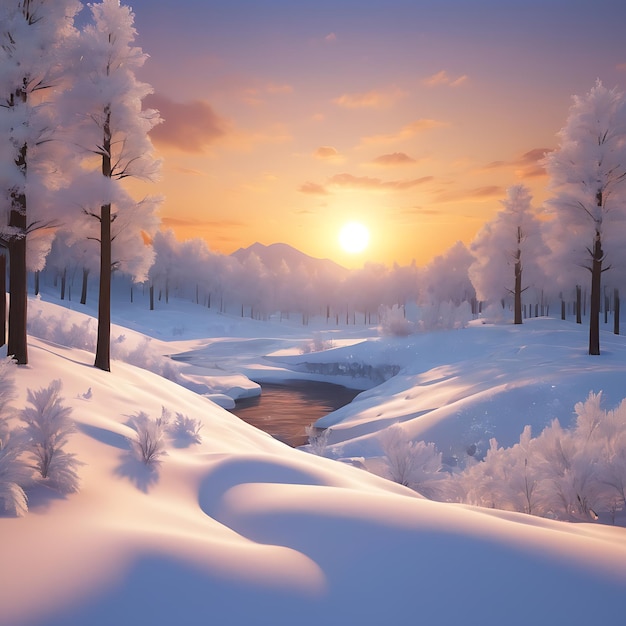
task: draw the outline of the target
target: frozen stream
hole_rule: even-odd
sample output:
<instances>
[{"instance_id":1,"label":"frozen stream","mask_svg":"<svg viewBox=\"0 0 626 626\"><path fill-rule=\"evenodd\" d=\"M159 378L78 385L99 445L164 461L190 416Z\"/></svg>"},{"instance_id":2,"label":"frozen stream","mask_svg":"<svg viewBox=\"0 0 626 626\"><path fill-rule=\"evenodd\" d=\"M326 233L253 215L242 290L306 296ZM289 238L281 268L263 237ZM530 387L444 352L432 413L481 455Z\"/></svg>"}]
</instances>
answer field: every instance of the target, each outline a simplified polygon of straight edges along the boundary
<instances>
[{"instance_id":1,"label":"frozen stream","mask_svg":"<svg viewBox=\"0 0 626 626\"><path fill-rule=\"evenodd\" d=\"M298 380L285 382L280 384L262 384L262 395L255 397L237 401L236 406L231 412L250 424L295 447L305 444L308 440L305 429L319 418L351 402L360 391L334 384L319 382Z\"/></svg>"}]
</instances>

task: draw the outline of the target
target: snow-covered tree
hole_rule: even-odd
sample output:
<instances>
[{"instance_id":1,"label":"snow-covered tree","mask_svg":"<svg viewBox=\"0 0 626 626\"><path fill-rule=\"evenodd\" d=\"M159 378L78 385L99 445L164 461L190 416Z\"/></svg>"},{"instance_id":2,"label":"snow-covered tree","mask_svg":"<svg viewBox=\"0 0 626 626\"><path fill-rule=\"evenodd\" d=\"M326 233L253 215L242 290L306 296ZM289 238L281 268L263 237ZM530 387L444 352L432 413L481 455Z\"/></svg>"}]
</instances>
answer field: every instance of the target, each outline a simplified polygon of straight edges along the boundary
<instances>
[{"instance_id":1,"label":"snow-covered tree","mask_svg":"<svg viewBox=\"0 0 626 626\"><path fill-rule=\"evenodd\" d=\"M626 235L626 97L615 88L609 90L598 80L593 89L583 96L575 96L566 124L559 133L560 145L545 157L544 164L551 179L551 186L555 195L549 202L553 220L550 230L550 245L556 259L556 274L563 274L563 264L587 269L591 278L590 303L589 354L600 355L599 320L602 292L602 273L612 267L625 264L623 241ZM576 274L576 285L582 278Z\"/></svg>"},{"instance_id":2,"label":"snow-covered tree","mask_svg":"<svg viewBox=\"0 0 626 626\"><path fill-rule=\"evenodd\" d=\"M59 172L56 167L54 155L59 143L53 140L56 126L50 101L63 87L66 63L65 54L74 35L73 20L81 5L77 0L4 0L0 6L0 129L3 139L0 145L0 206L5 216L0 221L0 235L8 247L10 256L10 298L8 351L21 365L28 362L26 335L27 297L27 238L35 230L51 226L58 216L49 205L49 190L59 183Z\"/></svg>"},{"instance_id":3,"label":"snow-covered tree","mask_svg":"<svg viewBox=\"0 0 626 626\"><path fill-rule=\"evenodd\" d=\"M78 490L79 481L77 469L80 464L77 460L75 454L67 452L64 448L75 428L71 415L71 408L63 404L63 399L60 395L62 384L60 380L53 380L48 387L33 391L28 389L27 398L30 405L24 408L21 413L21 419L25 424L24 430L28 448L34 457L35 468L43 479L63 493L70 493Z\"/></svg>"},{"instance_id":4,"label":"snow-covered tree","mask_svg":"<svg viewBox=\"0 0 626 626\"><path fill-rule=\"evenodd\" d=\"M479 300L496 302L512 294L514 303L514 324L522 324L522 293L532 286L537 285L541 277L540 258L545 254L539 221L532 209L530 191L523 185L516 185L508 188L506 199L502 201L503 209L481 229L471 246L471 251L475 258L469 269L469 275Z\"/></svg>"},{"instance_id":5,"label":"snow-covered tree","mask_svg":"<svg viewBox=\"0 0 626 626\"><path fill-rule=\"evenodd\" d=\"M468 270L474 259L472 255L465 245L459 241L450 248L443 254L436 257L423 269L421 278L422 282L421 301L425 304L445 302L449 301L457 305L465 301L469 301L475 297L475 291L468 275Z\"/></svg>"},{"instance_id":6,"label":"snow-covered tree","mask_svg":"<svg viewBox=\"0 0 626 626\"><path fill-rule=\"evenodd\" d=\"M143 239L150 239L158 225L155 214L159 201L151 198L137 203L122 186L123 179L130 177L148 181L155 179L159 168L148 133L161 120L155 110L142 110L142 99L153 91L150 86L137 80L136 73L148 57L133 43L135 39L134 15L129 7L121 5L119 0L104 0L89 5L94 21L82 30L79 46L80 51L73 69L76 76L73 88L64 102L67 116L66 123L73 136L73 141L82 151L83 160L75 181L76 204L81 208L87 223L85 235L98 241L100 245L100 265L98 331L95 366L106 371L110 371L111 272L125 263L128 270L139 279L144 279L153 256ZM116 257L115 243L125 240Z\"/></svg>"}]
</instances>

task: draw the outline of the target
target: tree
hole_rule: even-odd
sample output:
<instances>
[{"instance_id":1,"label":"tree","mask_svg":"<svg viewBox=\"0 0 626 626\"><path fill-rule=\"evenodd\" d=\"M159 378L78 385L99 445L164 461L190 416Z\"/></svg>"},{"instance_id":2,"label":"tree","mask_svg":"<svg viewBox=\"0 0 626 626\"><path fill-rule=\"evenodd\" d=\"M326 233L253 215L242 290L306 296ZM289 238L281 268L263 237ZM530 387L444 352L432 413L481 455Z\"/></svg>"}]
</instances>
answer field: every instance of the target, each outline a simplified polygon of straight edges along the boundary
<instances>
[{"instance_id":1,"label":"tree","mask_svg":"<svg viewBox=\"0 0 626 626\"><path fill-rule=\"evenodd\" d=\"M142 110L142 99L153 91L150 86L137 80L135 74L147 58L141 49L132 45L135 39L134 16L130 8L120 4L118 0L104 0L90 5L94 23L86 26L81 34L80 49L75 66L76 80L66 100L67 126L74 131L75 143L81 147L83 159L75 186L80 198L78 203L89 224L97 224L97 232L88 231L86 236L100 242L98 333L94 366L105 371L110 371L111 279L112 271L124 264L138 278L144 278L153 259L150 248L143 244L156 230L158 224L155 214L160 199L148 198L140 202L135 201L122 186L121 181L129 177L147 181L153 181L159 169L148 133L161 120L156 110ZM114 241L134 236L135 242L119 246L120 256L114 257Z\"/></svg>"},{"instance_id":2,"label":"tree","mask_svg":"<svg viewBox=\"0 0 626 626\"><path fill-rule=\"evenodd\" d=\"M1 187L4 196L1 203L6 209L6 223L0 222L1 236L9 250L9 284L10 294L8 351L20 365L28 362L26 331L27 305L27 238L35 230L50 226L54 221L43 190L57 173L47 166L55 161L50 154L59 144L53 141L55 124L51 117L53 109L47 105L46 95L60 90L63 85L64 68L63 55L68 48L67 43L74 34L73 19L81 5L77 0L57 0L51 3L40 0L5 0L0 7L0 22L2 26L0 37L0 128L3 137L0 159L3 165Z\"/></svg>"},{"instance_id":3,"label":"tree","mask_svg":"<svg viewBox=\"0 0 626 626\"><path fill-rule=\"evenodd\" d=\"M508 188L506 200L501 201L504 209L481 229L471 246L471 251L475 258L469 269L469 275L479 300L498 301L509 295L513 295L514 305L514 324L522 324L522 294L533 284L537 284L541 275L539 260L544 253L544 248L541 236L540 223L531 208L531 196L527 187L523 185L516 185Z\"/></svg>"},{"instance_id":4,"label":"tree","mask_svg":"<svg viewBox=\"0 0 626 626\"><path fill-rule=\"evenodd\" d=\"M549 202L554 219L551 228L551 247L561 263L569 262L588 271L591 279L590 302L589 355L600 355L599 318L602 293L602 274L613 266L624 264L623 256L626 209L624 205L626 173L626 100L623 93L615 89L607 90L599 80L592 90L583 96L575 96L566 124L559 133L560 146L545 157L544 161L555 195Z\"/></svg>"},{"instance_id":5,"label":"tree","mask_svg":"<svg viewBox=\"0 0 626 626\"><path fill-rule=\"evenodd\" d=\"M458 306L462 302L471 300L475 295L475 290L468 276L468 270L474 259L470 252L462 242L458 241L443 254L436 257L427 265L423 269L421 278L423 287L420 299L423 304L445 302L449 301Z\"/></svg>"}]
</instances>

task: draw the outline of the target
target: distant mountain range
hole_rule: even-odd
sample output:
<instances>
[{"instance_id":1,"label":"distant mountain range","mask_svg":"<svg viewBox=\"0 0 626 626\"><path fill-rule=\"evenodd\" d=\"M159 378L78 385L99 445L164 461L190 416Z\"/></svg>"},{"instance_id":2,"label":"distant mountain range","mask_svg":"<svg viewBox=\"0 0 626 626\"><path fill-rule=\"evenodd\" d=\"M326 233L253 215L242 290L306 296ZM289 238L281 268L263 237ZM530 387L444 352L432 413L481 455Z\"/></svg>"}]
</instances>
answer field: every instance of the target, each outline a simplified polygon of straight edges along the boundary
<instances>
[{"instance_id":1,"label":"distant mountain range","mask_svg":"<svg viewBox=\"0 0 626 626\"><path fill-rule=\"evenodd\" d=\"M329 259L319 259L308 255L285 243L275 243L267 246L257 242L246 248L240 248L231 254L242 263L252 254L256 255L267 269L273 272L277 272L283 261L289 268L304 267L309 274L318 273L333 273L339 276L348 274L349 270Z\"/></svg>"}]
</instances>

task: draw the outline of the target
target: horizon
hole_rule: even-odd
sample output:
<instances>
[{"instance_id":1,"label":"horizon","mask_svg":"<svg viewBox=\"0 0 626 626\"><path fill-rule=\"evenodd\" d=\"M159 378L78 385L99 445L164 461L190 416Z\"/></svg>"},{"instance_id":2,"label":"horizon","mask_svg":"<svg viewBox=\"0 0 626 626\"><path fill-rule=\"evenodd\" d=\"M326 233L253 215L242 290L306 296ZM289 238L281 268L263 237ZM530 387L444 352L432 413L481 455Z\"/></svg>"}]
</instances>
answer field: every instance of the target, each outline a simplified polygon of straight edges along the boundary
<instances>
[{"instance_id":1,"label":"horizon","mask_svg":"<svg viewBox=\"0 0 626 626\"><path fill-rule=\"evenodd\" d=\"M350 269L368 262L423 265L459 241L469 245L483 224L495 216L508 186L523 183L529 187L536 208L548 197L547 178L537 160L558 144L557 132L564 126L573 96L586 94L599 78L609 88L624 89L626 57L621 30L626 7L611 0L573 5L566 1L496 3L491 0L474 2L362 3L347 0L338 7L326 1L294 4L278 0L260 5L242 1L227 4L136 0L131 3L138 35L136 43L150 56L139 76L155 88L145 105L159 109L165 121L150 133L164 165L160 183L132 186L138 193L163 193L162 221L181 239L201 236L213 250L227 254L258 241L265 245L283 242L315 258L328 258ZM358 220L368 228L372 238L366 250L351 254L341 249L337 238L343 223Z\"/></svg>"}]
</instances>

